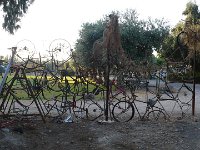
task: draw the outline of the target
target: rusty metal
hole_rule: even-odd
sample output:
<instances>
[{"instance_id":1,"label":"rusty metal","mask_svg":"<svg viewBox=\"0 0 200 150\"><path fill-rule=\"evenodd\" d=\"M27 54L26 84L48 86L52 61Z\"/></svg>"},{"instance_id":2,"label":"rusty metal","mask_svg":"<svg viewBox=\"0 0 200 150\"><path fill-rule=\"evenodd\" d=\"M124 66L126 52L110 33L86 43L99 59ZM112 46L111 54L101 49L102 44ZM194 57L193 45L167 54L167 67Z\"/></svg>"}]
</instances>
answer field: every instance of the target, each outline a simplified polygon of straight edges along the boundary
<instances>
[{"instance_id":1,"label":"rusty metal","mask_svg":"<svg viewBox=\"0 0 200 150\"><path fill-rule=\"evenodd\" d=\"M193 92L192 97L192 115L195 116L195 99L196 95L195 97L196 89L196 72L195 74L196 70L196 47L197 41L195 40L196 41L195 44L194 55L193 60L194 58L193 63L193 90L192 94Z\"/></svg>"},{"instance_id":2,"label":"rusty metal","mask_svg":"<svg viewBox=\"0 0 200 150\"><path fill-rule=\"evenodd\" d=\"M107 49L107 62L106 77L106 90L107 88L106 97L106 102L105 115L105 119L107 122L109 118L108 113L109 115L109 109L110 95L110 51L111 50Z\"/></svg>"},{"instance_id":3,"label":"rusty metal","mask_svg":"<svg viewBox=\"0 0 200 150\"><path fill-rule=\"evenodd\" d=\"M17 114L11 113L12 107L17 100L22 106L24 105L20 98L15 95L16 88L13 84L18 80L21 87L36 106L38 114L45 123L47 117L55 118L52 114L56 112L57 118L67 117L68 109L70 114L75 112L86 113L87 118L90 113L96 113L98 108L99 109L104 112L103 116L106 122L115 115L110 115L113 111L111 113L111 104L117 108L116 103L124 102L132 108L132 111L137 111L140 117L141 117L139 108L135 104L133 100L137 100L137 92L146 92L145 102L148 113L144 114L149 114L151 109L153 112L160 112L167 116L168 116L163 104L163 100L169 100L176 103L179 103L182 111L182 106L185 105L190 106L190 101L183 103L179 100L179 96L182 87L191 92L190 88L182 84L178 92L175 95L171 90L168 82L163 74L164 67L153 67L148 64L148 62L140 62L137 67L127 59L121 45L119 32L115 33L114 34L112 22L109 22L110 30L106 33L110 36L104 38L101 44L102 51L107 53L106 55L102 54L106 59L106 61L100 60L103 62L97 62L99 66L94 65L92 69L99 71L94 72L90 72L91 69L82 66L76 62L76 59L71 52L71 47L69 47L69 58L66 60L59 61L55 59L55 53L59 53L61 51L62 45L57 45L53 49L51 43L49 48L50 60L42 61L41 56L37 61L30 59L23 60L23 64L17 65L18 66L15 70L14 76L4 87L4 93L2 93L2 101L0 105L0 110L3 116L14 116ZM152 74L156 74L156 82L155 91L150 99L148 91L150 87L150 78L147 76ZM62 68L70 59L74 59L76 70L76 74L73 76L68 73L69 66ZM195 115L195 63L194 61L193 72L194 78L193 82L192 109L192 114ZM102 99L103 103L102 108L95 99L95 98L100 96L98 94L105 91L106 88L106 96L105 101L103 101L104 95ZM92 103L97 107L90 112L88 112L89 107ZM177 62L172 62L170 65L177 70ZM29 111L21 115L27 116L35 115ZM26 77L30 74L34 76L33 80ZM45 92L51 93L51 97L46 97ZM112 54L116 54L121 55L117 58L114 58ZM115 91L111 88L116 80ZM166 95L172 99L165 99L161 97ZM154 107L156 101L161 107ZM30 62L33 64L34 68L29 68ZM101 86L103 87L100 93L97 89ZM111 16L111 19L117 19L117 16ZM185 67L185 62L178 62ZM91 84L94 89L90 90L89 84ZM166 69L170 70L169 63ZM103 115L99 114L95 119ZM90 79L91 75L96 78ZM162 81L164 87L160 86ZM134 115L134 112L130 118L132 119ZM67 76L72 79L71 80L67 79ZM31 106L26 109L32 109ZM112 42L114 38L116 41ZM98 80L97 79L97 75L99 75ZM124 109L122 113L126 112ZM70 85L69 82L73 82Z\"/></svg>"},{"instance_id":4,"label":"rusty metal","mask_svg":"<svg viewBox=\"0 0 200 150\"><path fill-rule=\"evenodd\" d=\"M16 70L14 77L12 79L11 83L10 83L4 96L3 95L3 100L0 106L0 110L4 109L5 110L4 113L6 110L6 108L4 104L7 102L5 101L9 101L9 95L10 93L13 97L14 95L11 91L13 87L15 82L18 80L18 81L21 80L25 80L25 84L28 85L25 87L29 88L26 90L30 93L27 94L30 96L30 99L33 99L34 103L35 103L41 117L44 122L45 122L44 116L41 110L43 108L39 107L39 105L34 93L33 92L32 87L26 76L26 74L23 68L17 67ZM11 106L10 108L9 106L8 114L9 114ZM19 77L20 73L20 71L22 76ZM10 107L12 104L11 102ZM23 105L22 103L19 104Z\"/></svg>"},{"instance_id":5,"label":"rusty metal","mask_svg":"<svg viewBox=\"0 0 200 150\"><path fill-rule=\"evenodd\" d=\"M189 59L193 59L192 70L193 68L192 72L193 76L192 82L193 84L192 99L192 115L195 116L195 104L196 94L195 96L196 92L196 60L197 48L197 44L199 41L198 37L197 36L198 31L197 29L192 27L190 29L189 25L181 32L180 32L178 36L181 36L179 35L184 34L185 36L183 41L182 39L182 43L180 40L178 40L177 41L180 47L182 47L187 46L190 51L188 52L188 56L185 58ZM195 22L191 25L195 26L198 24ZM176 38L178 39L178 37Z\"/></svg>"}]
</instances>

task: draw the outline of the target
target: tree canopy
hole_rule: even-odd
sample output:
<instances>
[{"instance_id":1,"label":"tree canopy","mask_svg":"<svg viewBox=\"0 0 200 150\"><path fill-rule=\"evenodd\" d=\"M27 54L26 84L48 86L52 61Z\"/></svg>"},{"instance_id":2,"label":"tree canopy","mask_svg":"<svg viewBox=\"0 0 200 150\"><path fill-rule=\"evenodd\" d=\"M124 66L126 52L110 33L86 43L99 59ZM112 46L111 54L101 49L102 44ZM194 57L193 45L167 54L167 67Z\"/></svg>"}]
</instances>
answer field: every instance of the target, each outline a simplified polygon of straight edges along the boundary
<instances>
[{"instance_id":1,"label":"tree canopy","mask_svg":"<svg viewBox=\"0 0 200 150\"><path fill-rule=\"evenodd\" d=\"M82 29L79 33L80 38L78 39L77 40L75 47L76 52L79 59L77 60L81 63L86 66L88 66L90 63L90 59L89 59L92 54L92 50L93 44L97 39L102 38L104 29L106 24L105 20L98 20L97 22L93 23L85 23L82 25Z\"/></svg>"},{"instance_id":2,"label":"tree canopy","mask_svg":"<svg viewBox=\"0 0 200 150\"><path fill-rule=\"evenodd\" d=\"M198 9L198 5L192 2L188 2L186 5L186 9L183 11L183 15L187 16L186 17L186 21L189 22L191 23L189 24L196 24L197 22L200 18L200 14Z\"/></svg>"},{"instance_id":3,"label":"tree canopy","mask_svg":"<svg viewBox=\"0 0 200 150\"><path fill-rule=\"evenodd\" d=\"M139 60L150 59L152 55L153 50L155 50L159 51L166 36L168 36L169 32L169 27L165 21L156 19L154 20L150 19L146 21L144 20L139 20L138 16L135 10L128 10L124 13L115 12L119 17L119 25L121 38L122 46L129 58L133 60ZM99 20L94 23L90 23L88 22L83 24L75 48L76 52L79 57L79 61L81 61L81 63L85 65L89 65L90 63L90 59L89 59L92 53L92 49L93 43L97 40L102 38L104 29L105 29L107 20L107 19L106 15L104 18Z\"/></svg>"},{"instance_id":4,"label":"tree canopy","mask_svg":"<svg viewBox=\"0 0 200 150\"><path fill-rule=\"evenodd\" d=\"M26 13L29 7L34 1L35 0L0 0L0 5L3 12L3 16L4 20L2 24L3 28L7 31L12 34L14 34L15 31L20 28L20 27L19 23L24 14Z\"/></svg>"},{"instance_id":5,"label":"tree canopy","mask_svg":"<svg viewBox=\"0 0 200 150\"><path fill-rule=\"evenodd\" d=\"M159 51L162 47L163 42L165 38L169 35L169 29L170 29L166 22L162 19L162 20L157 19L153 20L150 18L147 20L139 20L138 16L135 10L128 10L123 14L121 16L121 21L122 19L121 28L122 44L127 53L131 58L133 60L151 59L153 50Z\"/></svg>"},{"instance_id":6,"label":"tree canopy","mask_svg":"<svg viewBox=\"0 0 200 150\"><path fill-rule=\"evenodd\" d=\"M184 30L184 23L182 22L180 22L176 24L175 27L172 28L170 34L165 38L163 43L162 48L160 51L160 56L166 59L170 59L172 61L184 61L185 57L187 57L188 49L186 46L182 46L180 47L177 42L177 38L180 33ZM181 57L179 56L182 56L182 54L185 56Z\"/></svg>"},{"instance_id":7,"label":"tree canopy","mask_svg":"<svg viewBox=\"0 0 200 150\"><path fill-rule=\"evenodd\" d=\"M199 9L197 4L192 2L188 2L185 9L182 14L185 16L185 20L180 22L171 30L170 34L164 41L162 52L163 57L167 58L168 57L173 57L175 62L179 61L186 62L188 62L186 63L192 65L194 61L194 55L196 50L196 70L199 71L200 69L200 20L200 14Z\"/></svg>"}]
</instances>

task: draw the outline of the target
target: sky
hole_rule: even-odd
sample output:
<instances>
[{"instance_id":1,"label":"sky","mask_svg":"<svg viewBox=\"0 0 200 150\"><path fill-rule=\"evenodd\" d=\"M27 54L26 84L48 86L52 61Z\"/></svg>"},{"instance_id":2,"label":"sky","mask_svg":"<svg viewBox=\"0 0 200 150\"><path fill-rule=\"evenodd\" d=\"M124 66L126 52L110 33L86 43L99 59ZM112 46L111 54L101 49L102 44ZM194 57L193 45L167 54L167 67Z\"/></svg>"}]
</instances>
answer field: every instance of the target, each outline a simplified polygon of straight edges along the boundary
<instances>
[{"instance_id":1,"label":"sky","mask_svg":"<svg viewBox=\"0 0 200 150\"><path fill-rule=\"evenodd\" d=\"M20 24L21 28L13 36L3 30L1 27L0 32L0 55L5 55L9 54L8 48L15 46L25 39L30 42L34 46L37 51L43 51L48 49L52 41L56 39L64 39L69 42L72 48L74 45L81 29L81 24L88 22L94 22L102 18L106 15L113 11L118 11L123 12L127 9L132 9L136 10L139 16L139 19L147 19L148 17L160 19L164 18L169 24L169 25L173 26L177 23L183 18L182 13L185 9L186 5L190 0L100 0L102 1L96 0L36 0L30 7L27 13L22 19ZM200 7L200 0L196 0L196 4ZM0 20L0 24L2 24L1 19Z\"/></svg>"}]
</instances>

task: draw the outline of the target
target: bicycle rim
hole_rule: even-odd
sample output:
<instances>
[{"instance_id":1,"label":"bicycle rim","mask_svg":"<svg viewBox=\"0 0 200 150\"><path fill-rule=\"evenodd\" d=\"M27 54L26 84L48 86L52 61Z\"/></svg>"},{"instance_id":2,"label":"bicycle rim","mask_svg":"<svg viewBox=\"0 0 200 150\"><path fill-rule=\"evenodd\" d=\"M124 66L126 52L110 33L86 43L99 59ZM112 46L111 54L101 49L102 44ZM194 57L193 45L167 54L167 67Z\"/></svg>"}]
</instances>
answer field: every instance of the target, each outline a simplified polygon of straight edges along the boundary
<instances>
[{"instance_id":1,"label":"bicycle rim","mask_svg":"<svg viewBox=\"0 0 200 150\"><path fill-rule=\"evenodd\" d=\"M160 110L154 110L150 111L147 115L147 119L150 121L161 121L159 122L163 121L166 121L167 120L166 116L164 112Z\"/></svg>"},{"instance_id":2,"label":"bicycle rim","mask_svg":"<svg viewBox=\"0 0 200 150\"><path fill-rule=\"evenodd\" d=\"M93 103L89 105L87 109L87 118L92 121L98 118L103 115L103 111L101 107L94 103Z\"/></svg>"},{"instance_id":3,"label":"bicycle rim","mask_svg":"<svg viewBox=\"0 0 200 150\"><path fill-rule=\"evenodd\" d=\"M114 106L112 110L112 114L115 121L120 122L127 122L131 120L134 116L135 111L133 106L130 102L124 101L121 101L117 102Z\"/></svg>"}]
</instances>

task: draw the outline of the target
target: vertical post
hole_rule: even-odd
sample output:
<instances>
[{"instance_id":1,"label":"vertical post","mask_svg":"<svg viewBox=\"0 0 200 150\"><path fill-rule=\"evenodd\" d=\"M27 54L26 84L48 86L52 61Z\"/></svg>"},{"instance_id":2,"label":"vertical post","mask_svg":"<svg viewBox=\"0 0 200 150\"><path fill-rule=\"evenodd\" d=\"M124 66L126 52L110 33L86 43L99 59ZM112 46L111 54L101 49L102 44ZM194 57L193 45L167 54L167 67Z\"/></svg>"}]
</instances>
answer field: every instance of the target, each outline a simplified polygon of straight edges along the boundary
<instances>
[{"instance_id":1,"label":"vertical post","mask_svg":"<svg viewBox=\"0 0 200 150\"><path fill-rule=\"evenodd\" d=\"M109 112L108 114L109 109L109 105L110 95L110 77L109 79L110 75L110 51L111 50L107 49L107 61L106 76L106 86L107 90L106 95L106 103L105 107L106 105L105 112L105 121L108 121L108 116Z\"/></svg>"},{"instance_id":2,"label":"vertical post","mask_svg":"<svg viewBox=\"0 0 200 150\"><path fill-rule=\"evenodd\" d=\"M195 36L194 43L194 49L193 64L193 84L192 99L192 114L194 117L195 113L195 98L196 84L196 56L197 42L197 30L196 29L197 21L195 18L194 22L195 28L194 34L195 34L194 38Z\"/></svg>"},{"instance_id":3,"label":"vertical post","mask_svg":"<svg viewBox=\"0 0 200 150\"><path fill-rule=\"evenodd\" d=\"M195 94L196 88L195 90L196 86L196 72L195 74L196 68L196 32L195 34L195 42L194 45L195 43L194 48L193 65L193 84L192 99L192 114L194 117L195 113Z\"/></svg>"}]
</instances>

